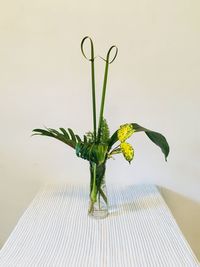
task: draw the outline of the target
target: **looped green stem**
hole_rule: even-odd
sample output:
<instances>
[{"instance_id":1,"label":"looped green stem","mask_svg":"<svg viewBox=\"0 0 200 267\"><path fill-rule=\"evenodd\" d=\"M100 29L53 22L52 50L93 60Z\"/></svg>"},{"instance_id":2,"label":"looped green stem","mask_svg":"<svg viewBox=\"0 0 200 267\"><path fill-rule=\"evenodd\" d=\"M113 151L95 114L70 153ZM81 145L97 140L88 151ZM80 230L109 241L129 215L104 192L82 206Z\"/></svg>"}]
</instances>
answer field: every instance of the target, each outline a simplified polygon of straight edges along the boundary
<instances>
[{"instance_id":1,"label":"looped green stem","mask_svg":"<svg viewBox=\"0 0 200 267\"><path fill-rule=\"evenodd\" d=\"M81 51L83 55L86 59L90 61L94 61L95 57L94 56L94 47L92 39L88 36L86 36L86 38L85 36L81 42ZM84 42L88 39L89 39L91 48L91 56L90 58L86 56L85 52L84 51Z\"/></svg>"},{"instance_id":2,"label":"looped green stem","mask_svg":"<svg viewBox=\"0 0 200 267\"><path fill-rule=\"evenodd\" d=\"M114 44L113 47L112 45L108 51L106 58L105 60L104 58L100 56L100 58L109 64L111 64L116 58L118 53L118 49ZM115 50L115 54L112 60L110 62L109 59L111 51L115 48L116 52Z\"/></svg>"},{"instance_id":3,"label":"looped green stem","mask_svg":"<svg viewBox=\"0 0 200 267\"><path fill-rule=\"evenodd\" d=\"M103 59L106 63L105 66L104 77L102 93L101 102L100 113L99 117L98 132L97 143L99 143L100 142L101 128L103 120L104 106L105 102L106 88L107 83L108 71L109 64L110 64L114 61L116 57L118 52L118 49L115 45L111 46L107 54L106 59L107 60ZM115 54L112 60L111 61L109 60L110 56L110 54L113 48L117 49L116 50Z\"/></svg>"},{"instance_id":4,"label":"looped green stem","mask_svg":"<svg viewBox=\"0 0 200 267\"><path fill-rule=\"evenodd\" d=\"M81 51L84 57L91 62L91 71L92 89L92 94L93 112L93 124L94 138L94 142L96 142L96 124L96 101L95 84L95 76L94 59L95 59L94 54L94 47L92 39L88 36L84 37L81 43ZM85 55L83 47L84 43L87 39L89 39L91 47L91 57L89 58Z\"/></svg>"},{"instance_id":5,"label":"looped green stem","mask_svg":"<svg viewBox=\"0 0 200 267\"><path fill-rule=\"evenodd\" d=\"M88 36L84 37L81 43L81 51L83 55L87 60L91 62L91 67L92 87L92 92L93 112L93 119L94 137L94 141L96 144L96 138L98 144L100 140L100 137L101 129L103 118L104 107L106 90L108 71L108 66L114 61L117 56L118 52L118 48L115 45L111 46L107 53L106 58L107 59L105 59L101 57L106 63L105 68L104 77L102 94L100 111L99 120L98 130L98 134L97 136L96 125L96 105L95 86L95 80L94 61L95 57L94 56L94 47L92 39ZM89 39L91 48L91 56L89 57L87 57L84 51L84 44L87 39ZM110 56L111 52L114 48L115 49L115 53L113 58L110 61Z\"/></svg>"}]
</instances>

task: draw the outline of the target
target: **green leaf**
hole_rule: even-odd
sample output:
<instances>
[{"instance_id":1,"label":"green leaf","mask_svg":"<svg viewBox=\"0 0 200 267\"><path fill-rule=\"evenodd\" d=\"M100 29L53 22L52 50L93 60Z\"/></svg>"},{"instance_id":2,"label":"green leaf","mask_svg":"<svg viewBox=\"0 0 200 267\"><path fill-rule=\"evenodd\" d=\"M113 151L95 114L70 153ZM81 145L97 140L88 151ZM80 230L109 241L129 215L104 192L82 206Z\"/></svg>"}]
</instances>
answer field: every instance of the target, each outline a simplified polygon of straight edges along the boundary
<instances>
[{"instance_id":1,"label":"green leaf","mask_svg":"<svg viewBox=\"0 0 200 267\"><path fill-rule=\"evenodd\" d=\"M151 141L161 148L162 151L165 156L165 160L167 161L167 158L169 154L170 149L168 143L166 139L162 134L152 131L145 131L146 135L148 136Z\"/></svg>"},{"instance_id":2,"label":"green leaf","mask_svg":"<svg viewBox=\"0 0 200 267\"><path fill-rule=\"evenodd\" d=\"M60 134L57 130L50 128L46 128L49 132L55 134L53 135L59 136Z\"/></svg>"},{"instance_id":3,"label":"green leaf","mask_svg":"<svg viewBox=\"0 0 200 267\"><path fill-rule=\"evenodd\" d=\"M78 142L82 142L81 138L77 135L75 135L76 139Z\"/></svg>"},{"instance_id":4,"label":"green leaf","mask_svg":"<svg viewBox=\"0 0 200 267\"><path fill-rule=\"evenodd\" d=\"M54 129L50 128L46 128L46 130L42 129L35 129L33 130L34 134L32 135L39 135L52 137L58 140L63 142L71 147L75 149L76 144L79 142L78 137L80 140L80 136L79 138L77 134L76 137L71 129L68 130L70 134L70 136L64 128L60 128L60 132Z\"/></svg>"},{"instance_id":5,"label":"green leaf","mask_svg":"<svg viewBox=\"0 0 200 267\"><path fill-rule=\"evenodd\" d=\"M143 131L148 136L150 140L158 146L159 146L163 153L165 157L166 162L170 149L168 143L166 139L163 135L159 133L145 128L135 123L132 123L132 125L135 130L135 132L141 132ZM117 130L111 137L109 141L109 146L108 151L110 150L114 143L118 141Z\"/></svg>"},{"instance_id":6,"label":"green leaf","mask_svg":"<svg viewBox=\"0 0 200 267\"><path fill-rule=\"evenodd\" d=\"M104 177L106 168L105 166L105 162L99 165L96 165L95 167L94 163L90 162L90 170L91 178L90 189L90 193L92 192L94 183L94 178L95 180L95 185L97 189L97 193L99 190L100 194L102 194L100 193L104 190L100 191L101 190L101 186L102 180ZM105 198L107 202L106 195L105 197ZM104 197L103 195L102 197Z\"/></svg>"},{"instance_id":7,"label":"green leaf","mask_svg":"<svg viewBox=\"0 0 200 267\"><path fill-rule=\"evenodd\" d=\"M67 139L70 139L69 135L65 129L63 128L59 128Z\"/></svg>"},{"instance_id":8,"label":"green leaf","mask_svg":"<svg viewBox=\"0 0 200 267\"><path fill-rule=\"evenodd\" d=\"M88 136L84 135L84 143L87 143L87 137Z\"/></svg>"},{"instance_id":9,"label":"green leaf","mask_svg":"<svg viewBox=\"0 0 200 267\"><path fill-rule=\"evenodd\" d=\"M40 129L35 129L33 130L34 134L32 134L32 136L37 135L41 135L53 137L53 134L47 131L48 130Z\"/></svg>"},{"instance_id":10,"label":"green leaf","mask_svg":"<svg viewBox=\"0 0 200 267\"><path fill-rule=\"evenodd\" d=\"M94 141L94 134L92 132L88 132L84 135L86 136L86 141L83 141L89 143L94 143L95 139Z\"/></svg>"},{"instance_id":11,"label":"green leaf","mask_svg":"<svg viewBox=\"0 0 200 267\"><path fill-rule=\"evenodd\" d=\"M105 144L107 144L109 140L110 134L109 128L107 122L105 118L103 118L101 126L100 137L100 143Z\"/></svg>"},{"instance_id":12,"label":"green leaf","mask_svg":"<svg viewBox=\"0 0 200 267\"><path fill-rule=\"evenodd\" d=\"M72 141L76 142L76 138L74 133L72 129L68 128L69 133L71 137Z\"/></svg>"},{"instance_id":13,"label":"green leaf","mask_svg":"<svg viewBox=\"0 0 200 267\"><path fill-rule=\"evenodd\" d=\"M97 164L98 165L102 164L105 161L107 153L108 146L101 144L96 145L98 144L85 143L81 142L76 144L76 154L77 156L87 160L91 162L93 162Z\"/></svg>"}]
</instances>

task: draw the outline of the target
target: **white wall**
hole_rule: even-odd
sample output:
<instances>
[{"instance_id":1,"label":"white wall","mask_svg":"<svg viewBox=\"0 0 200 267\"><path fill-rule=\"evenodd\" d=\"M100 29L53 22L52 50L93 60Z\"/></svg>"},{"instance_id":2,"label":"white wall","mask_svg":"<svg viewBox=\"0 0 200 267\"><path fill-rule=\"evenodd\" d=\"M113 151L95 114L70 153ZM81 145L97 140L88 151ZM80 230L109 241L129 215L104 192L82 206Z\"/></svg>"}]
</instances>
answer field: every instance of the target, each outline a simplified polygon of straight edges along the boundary
<instances>
[{"instance_id":1,"label":"white wall","mask_svg":"<svg viewBox=\"0 0 200 267\"><path fill-rule=\"evenodd\" d=\"M159 131L165 135L170 143L171 149L168 163L165 163L162 154L143 134L138 133L131 139L135 150L135 159L131 166L120 158L109 162L107 178L110 183L154 183L174 191L200 204L200 169L199 161L200 139L199 107L200 67L200 2L196 0L151 1L147 0L135 1L86 1L41 0L29 1L21 0L15 1L10 0L0 3L0 138L0 243L4 242L20 215L42 185L47 182L89 182L88 163L77 158L72 150L61 143L44 137L29 137L33 128L46 126L54 128L63 127L70 127L81 135L92 128L90 75L89 63L80 54L80 41L86 35L90 35L94 41L96 53L104 56L111 45L116 44L120 50L116 60L110 67L105 115L113 132L121 124L128 122L137 122L145 127ZM104 66L103 61L96 60L97 88L100 95L102 86Z\"/></svg>"}]
</instances>

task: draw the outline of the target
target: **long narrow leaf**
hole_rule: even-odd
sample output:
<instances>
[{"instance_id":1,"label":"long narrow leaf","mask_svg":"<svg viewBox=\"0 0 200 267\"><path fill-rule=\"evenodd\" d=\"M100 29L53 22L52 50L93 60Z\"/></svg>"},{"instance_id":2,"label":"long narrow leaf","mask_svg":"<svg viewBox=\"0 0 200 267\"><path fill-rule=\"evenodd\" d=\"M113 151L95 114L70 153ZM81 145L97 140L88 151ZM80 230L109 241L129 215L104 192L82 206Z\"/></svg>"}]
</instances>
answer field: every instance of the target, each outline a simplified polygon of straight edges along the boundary
<instances>
[{"instance_id":1,"label":"long narrow leaf","mask_svg":"<svg viewBox=\"0 0 200 267\"><path fill-rule=\"evenodd\" d=\"M74 133L72 129L68 128L69 133L71 137L72 141L76 142L76 138Z\"/></svg>"},{"instance_id":2,"label":"long narrow leaf","mask_svg":"<svg viewBox=\"0 0 200 267\"><path fill-rule=\"evenodd\" d=\"M51 128L47 128L49 132L53 133L55 135L59 136L61 134L56 130Z\"/></svg>"},{"instance_id":3,"label":"long narrow leaf","mask_svg":"<svg viewBox=\"0 0 200 267\"><path fill-rule=\"evenodd\" d=\"M77 135L75 135L76 138L78 142L82 142L81 138Z\"/></svg>"},{"instance_id":4,"label":"long narrow leaf","mask_svg":"<svg viewBox=\"0 0 200 267\"><path fill-rule=\"evenodd\" d=\"M34 134L31 135L40 135L49 136L53 137L53 134L47 131L48 130L39 129L35 129L33 130Z\"/></svg>"},{"instance_id":5,"label":"long narrow leaf","mask_svg":"<svg viewBox=\"0 0 200 267\"><path fill-rule=\"evenodd\" d=\"M67 139L70 139L69 135L65 129L63 128L59 128Z\"/></svg>"}]
</instances>

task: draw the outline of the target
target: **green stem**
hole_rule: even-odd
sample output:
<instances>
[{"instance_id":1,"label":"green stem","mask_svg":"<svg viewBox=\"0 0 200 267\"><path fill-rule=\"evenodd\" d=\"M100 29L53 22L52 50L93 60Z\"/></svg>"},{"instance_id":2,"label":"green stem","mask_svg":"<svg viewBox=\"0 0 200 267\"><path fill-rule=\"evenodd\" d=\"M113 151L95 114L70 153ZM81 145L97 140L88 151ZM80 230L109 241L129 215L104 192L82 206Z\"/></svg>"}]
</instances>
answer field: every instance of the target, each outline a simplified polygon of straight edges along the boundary
<instances>
[{"instance_id":1,"label":"green stem","mask_svg":"<svg viewBox=\"0 0 200 267\"><path fill-rule=\"evenodd\" d=\"M98 133L98 137L97 142L99 143L100 141L101 127L103 119L104 108L105 102L106 89L107 81L108 73L108 69L109 63L107 58L106 62L104 76L103 88L102 93L101 102L100 113L99 118Z\"/></svg>"},{"instance_id":2,"label":"green stem","mask_svg":"<svg viewBox=\"0 0 200 267\"><path fill-rule=\"evenodd\" d=\"M94 47L92 39L88 36L84 37L81 43L81 51L83 55L87 60L91 61L91 69L92 87L92 94L93 112L93 123L94 137L94 141L96 141L96 104L95 87L95 79L94 62L95 59L94 54ZM89 59L86 55L83 48L84 42L88 39L89 39L91 48L91 56Z\"/></svg>"},{"instance_id":3,"label":"green stem","mask_svg":"<svg viewBox=\"0 0 200 267\"><path fill-rule=\"evenodd\" d=\"M106 62L104 74L103 88L102 91L101 104L99 118L98 130L97 143L101 142L100 141L100 137L102 124L103 118L104 108L105 100L106 90L108 74L108 70L109 64L111 64L115 59L117 55L118 51L117 47L115 46L111 46L107 54L106 59L101 58ZM115 49L116 50L114 56L112 60L110 60L110 54L113 49Z\"/></svg>"},{"instance_id":4,"label":"green stem","mask_svg":"<svg viewBox=\"0 0 200 267\"><path fill-rule=\"evenodd\" d=\"M102 189L100 187L99 192L104 200L106 204L108 203L107 198Z\"/></svg>"},{"instance_id":5,"label":"green stem","mask_svg":"<svg viewBox=\"0 0 200 267\"><path fill-rule=\"evenodd\" d=\"M93 111L93 122L94 136L94 140L96 143L96 103L95 88L95 77L94 62L94 51L93 46L92 44L91 54L92 58L91 63L91 69L92 85L92 95Z\"/></svg>"},{"instance_id":6,"label":"green stem","mask_svg":"<svg viewBox=\"0 0 200 267\"><path fill-rule=\"evenodd\" d=\"M91 199L93 203L96 202L97 195L96 180L96 163L93 163L92 167L93 165L93 182L91 195Z\"/></svg>"},{"instance_id":7,"label":"green stem","mask_svg":"<svg viewBox=\"0 0 200 267\"><path fill-rule=\"evenodd\" d=\"M119 145L118 145L114 148L113 149L109 154L111 154L121 146Z\"/></svg>"},{"instance_id":8,"label":"green stem","mask_svg":"<svg viewBox=\"0 0 200 267\"><path fill-rule=\"evenodd\" d=\"M99 211L100 209L100 190L98 193L98 199Z\"/></svg>"}]
</instances>

